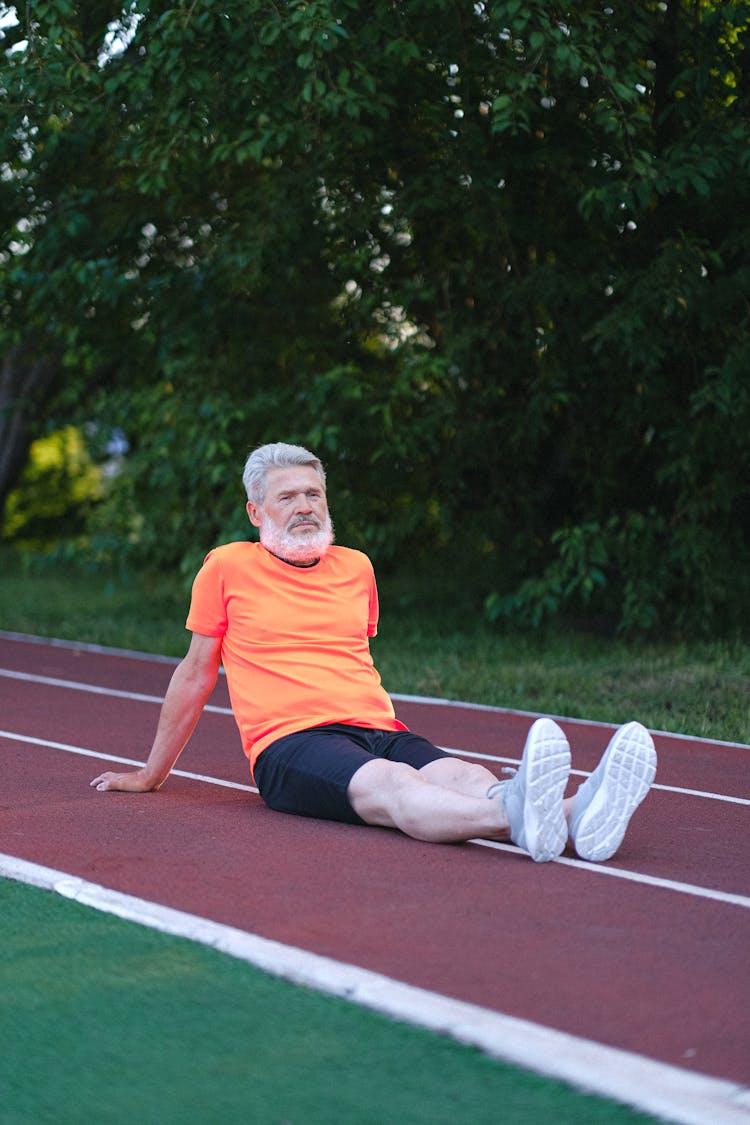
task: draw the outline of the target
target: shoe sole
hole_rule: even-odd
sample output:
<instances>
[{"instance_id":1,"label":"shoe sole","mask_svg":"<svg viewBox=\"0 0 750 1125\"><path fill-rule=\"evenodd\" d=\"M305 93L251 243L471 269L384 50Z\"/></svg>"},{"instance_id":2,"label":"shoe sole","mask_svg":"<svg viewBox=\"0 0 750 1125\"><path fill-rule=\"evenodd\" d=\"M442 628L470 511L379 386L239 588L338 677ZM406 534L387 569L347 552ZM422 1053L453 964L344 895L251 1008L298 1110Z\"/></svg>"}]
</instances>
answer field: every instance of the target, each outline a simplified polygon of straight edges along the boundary
<instances>
[{"instance_id":1,"label":"shoe sole","mask_svg":"<svg viewBox=\"0 0 750 1125\"><path fill-rule=\"evenodd\" d=\"M535 862L546 862L560 855L564 849L568 838L568 828L562 808L562 801L570 770L571 760L569 744L561 729L553 720L544 718L536 721L530 730L524 752L526 767L526 792L524 804L524 848Z\"/></svg>"},{"instance_id":2,"label":"shoe sole","mask_svg":"<svg viewBox=\"0 0 750 1125\"><path fill-rule=\"evenodd\" d=\"M603 778L600 787L576 827L574 843L578 855L583 859L600 862L611 857L619 848L631 817L648 792L656 774L656 754L652 738L646 729L638 723L630 723L615 733L605 753L603 760Z\"/></svg>"}]
</instances>

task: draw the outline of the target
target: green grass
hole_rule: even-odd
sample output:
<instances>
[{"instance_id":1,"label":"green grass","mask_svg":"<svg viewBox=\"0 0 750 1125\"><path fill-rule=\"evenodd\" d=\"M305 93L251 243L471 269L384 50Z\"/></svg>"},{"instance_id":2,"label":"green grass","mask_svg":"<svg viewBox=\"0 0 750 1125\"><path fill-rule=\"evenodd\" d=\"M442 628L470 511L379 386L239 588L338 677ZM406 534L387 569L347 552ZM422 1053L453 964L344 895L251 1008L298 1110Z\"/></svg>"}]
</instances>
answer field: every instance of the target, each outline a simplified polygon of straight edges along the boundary
<instances>
[{"instance_id":1,"label":"green grass","mask_svg":"<svg viewBox=\"0 0 750 1125\"><path fill-rule=\"evenodd\" d=\"M553 1121L558 1125L634 1125L654 1119L612 1102L579 1093L558 1082L522 1072L454 1042L305 989L296 988L214 950L129 923L31 887L0 880L0 992L0 1117L5 1125L78 1125L82 1122L151 1125L359 1125L493 1125L500 1120L522 1125Z\"/></svg>"},{"instance_id":2,"label":"green grass","mask_svg":"<svg viewBox=\"0 0 750 1125\"><path fill-rule=\"evenodd\" d=\"M391 690L412 694L441 696L536 712L617 723L637 718L650 728L746 743L750 740L750 646L739 642L715 642L691 646L686 644L636 645L618 640L550 632L542 636L498 634L476 625L471 631L440 632L412 626L395 638L376 642L375 657L385 682ZM384 628L397 629L393 622L384 622Z\"/></svg>"},{"instance_id":3,"label":"green grass","mask_svg":"<svg viewBox=\"0 0 750 1125\"><path fill-rule=\"evenodd\" d=\"M421 586L416 578L381 580L381 622L372 650L385 685L390 692L443 697L537 712L611 722L637 718L651 728L745 743L750 742L750 643L742 639L707 642L637 642L558 627L534 634L490 627L483 621L481 611L458 589L453 596ZM84 573L71 567L38 566L6 550L0 556L4 579L0 586L0 628L181 656L188 645L184 625L190 593L181 575L129 575L126 581L101 572Z\"/></svg>"}]
</instances>

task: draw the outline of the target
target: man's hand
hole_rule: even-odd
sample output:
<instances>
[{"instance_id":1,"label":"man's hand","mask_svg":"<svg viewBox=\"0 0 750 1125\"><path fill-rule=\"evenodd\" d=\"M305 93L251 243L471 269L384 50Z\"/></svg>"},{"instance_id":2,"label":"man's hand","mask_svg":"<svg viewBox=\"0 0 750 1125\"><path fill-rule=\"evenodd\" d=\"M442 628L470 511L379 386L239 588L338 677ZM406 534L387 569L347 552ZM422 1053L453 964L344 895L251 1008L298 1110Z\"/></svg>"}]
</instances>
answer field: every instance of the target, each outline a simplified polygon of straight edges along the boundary
<instances>
[{"instance_id":1,"label":"man's hand","mask_svg":"<svg viewBox=\"0 0 750 1125\"><path fill-rule=\"evenodd\" d=\"M135 770L126 773L104 772L90 782L90 786L100 791L113 790L131 792L147 792L159 788L152 779L148 778L144 769Z\"/></svg>"}]
</instances>

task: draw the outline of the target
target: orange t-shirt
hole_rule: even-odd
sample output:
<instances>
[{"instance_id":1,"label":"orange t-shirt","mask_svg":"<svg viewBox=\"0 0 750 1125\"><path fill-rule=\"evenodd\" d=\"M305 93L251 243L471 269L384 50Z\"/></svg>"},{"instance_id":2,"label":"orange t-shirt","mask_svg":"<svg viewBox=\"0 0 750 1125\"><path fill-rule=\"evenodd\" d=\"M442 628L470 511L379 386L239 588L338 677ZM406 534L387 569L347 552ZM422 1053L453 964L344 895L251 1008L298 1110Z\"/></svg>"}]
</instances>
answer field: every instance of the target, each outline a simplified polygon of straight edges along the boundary
<instances>
[{"instance_id":1,"label":"orange t-shirt","mask_svg":"<svg viewBox=\"0 0 750 1125\"><path fill-rule=\"evenodd\" d=\"M368 638L377 632L378 602L374 573L369 559L361 552L335 546L312 568L295 567L281 561L259 544L239 542L219 547L209 553L195 580L186 628L202 635L222 637L222 656L233 710L241 735L243 748L253 766L259 754L275 739L301 730L330 723L341 723L391 731L408 729L395 716L391 700L383 688L370 653Z\"/></svg>"}]
</instances>

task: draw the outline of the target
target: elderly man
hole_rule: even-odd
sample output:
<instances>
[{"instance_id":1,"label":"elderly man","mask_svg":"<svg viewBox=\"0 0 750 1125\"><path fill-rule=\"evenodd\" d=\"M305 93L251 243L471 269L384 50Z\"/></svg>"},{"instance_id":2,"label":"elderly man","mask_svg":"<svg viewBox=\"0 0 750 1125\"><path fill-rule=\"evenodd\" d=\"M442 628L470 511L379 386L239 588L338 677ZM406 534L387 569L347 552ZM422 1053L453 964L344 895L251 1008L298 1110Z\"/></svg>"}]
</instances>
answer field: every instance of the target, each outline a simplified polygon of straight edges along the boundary
<instances>
[{"instance_id":1,"label":"elderly man","mask_svg":"<svg viewBox=\"0 0 750 1125\"><path fill-rule=\"evenodd\" d=\"M195 580L187 625L193 634L188 652L175 671L164 700L152 748L144 767L124 773L104 772L90 783L98 790L150 791L161 788L191 735L224 663L235 718L256 784L267 806L284 812L398 829L415 839L455 843L479 837L514 842L538 862L559 856L570 837L579 856L599 862L617 850L632 814L647 793L655 773L656 756L650 735L638 722L617 730L596 770L571 798L563 799L570 768L570 749L561 728L549 718L540 718L531 726L516 775L501 781L485 767L459 760L409 730L399 721L370 656L369 639L377 630L378 600L372 564L363 553L335 545L327 504L324 470L317 456L298 446L276 443L256 448L244 465L248 518L259 530L260 543L236 542L211 550Z\"/></svg>"}]
</instances>

